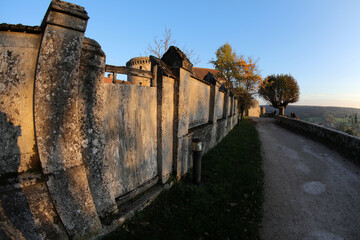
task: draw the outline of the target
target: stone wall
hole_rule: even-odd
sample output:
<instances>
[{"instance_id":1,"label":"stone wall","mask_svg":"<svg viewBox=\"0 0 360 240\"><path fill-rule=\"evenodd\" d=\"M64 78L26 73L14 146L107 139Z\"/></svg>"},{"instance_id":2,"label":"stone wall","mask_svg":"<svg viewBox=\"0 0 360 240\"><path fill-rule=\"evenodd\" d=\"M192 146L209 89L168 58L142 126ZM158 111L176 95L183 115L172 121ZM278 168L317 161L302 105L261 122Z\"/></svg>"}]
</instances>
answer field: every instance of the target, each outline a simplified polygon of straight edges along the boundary
<instances>
[{"instance_id":1,"label":"stone wall","mask_svg":"<svg viewBox=\"0 0 360 240\"><path fill-rule=\"evenodd\" d=\"M104 97L105 99L104 121L105 143L106 141L105 151L110 167L112 174L112 186L115 196L118 197L135 189L158 175L157 162L157 109L156 88L133 85L120 85L106 84Z\"/></svg>"},{"instance_id":2,"label":"stone wall","mask_svg":"<svg viewBox=\"0 0 360 240\"><path fill-rule=\"evenodd\" d=\"M333 146L342 152L347 156L354 159L359 165L360 161L360 138L355 136L349 135L349 134L332 129L324 127L311 123L286 117L287 116L281 116L277 115L276 118L277 122L282 125L300 132L312 137L315 137Z\"/></svg>"},{"instance_id":3,"label":"stone wall","mask_svg":"<svg viewBox=\"0 0 360 240\"><path fill-rule=\"evenodd\" d=\"M68 239L63 223L59 219L56 209L50 195L46 182L46 177L43 173L37 151L34 129L33 108L34 78L41 39L43 35L41 28L18 25L10 25L2 24L0 34L0 143L0 235L0 239L37 239L41 236L48 239Z\"/></svg>"},{"instance_id":4,"label":"stone wall","mask_svg":"<svg viewBox=\"0 0 360 240\"><path fill-rule=\"evenodd\" d=\"M217 94L216 101L217 99L216 104L217 107L215 108L217 109L216 114L217 119L222 119L224 114L224 108L225 98L225 94L222 92L218 91Z\"/></svg>"},{"instance_id":5,"label":"stone wall","mask_svg":"<svg viewBox=\"0 0 360 240\"><path fill-rule=\"evenodd\" d=\"M253 106L248 110L245 111L245 115L247 116L254 117L260 117L261 113L261 109L259 105L259 103L260 102L256 101L255 102L254 106Z\"/></svg>"},{"instance_id":6,"label":"stone wall","mask_svg":"<svg viewBox=\"0 0 360 240\"><path fill-rule=\"evenodd\" d=\"M162 59L150 57L152 77L150 86L125 85L104 83L105 55L97 41L84 37L89 16L83 7L57 0L52 1L40 27L0 24L0 33L0 151L0 239L93 239L119 225L123 216L118 205L139 193L145 186L153 186L154 182L160 186L166 182L172 174L180 178L192 167L191 141L195 137L203 138L205 152L215 146L237 123L236 102L230 92L221 87L215 76L208 74L203 80L193 76L191 63L178 48L172 46Z\"/></svg>"},{"instance_id":7,"label":"stone wall","mask_svg":"<svg viewBox=\"0 0 360 240\"><path fill-rule=\"evenodd\" d=\"M190 84L189 88L190 92L189 97L189 126L190 128L198 126L209 122L209 114L210 92L210 85L200 81L198 79L194 78L190 78Z\"/></svg>"}]
</instances>

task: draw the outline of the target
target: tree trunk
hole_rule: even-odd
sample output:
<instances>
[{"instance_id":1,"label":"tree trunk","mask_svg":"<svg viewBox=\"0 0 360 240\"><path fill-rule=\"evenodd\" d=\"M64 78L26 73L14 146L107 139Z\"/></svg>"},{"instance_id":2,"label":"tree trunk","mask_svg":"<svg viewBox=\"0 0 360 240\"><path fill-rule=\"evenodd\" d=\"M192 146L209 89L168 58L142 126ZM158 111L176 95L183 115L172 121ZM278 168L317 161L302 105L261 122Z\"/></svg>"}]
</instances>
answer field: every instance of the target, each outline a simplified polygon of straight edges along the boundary
<instances>
[{"instance_id":1,"label":"tree trunk","mask_svg":"<svg viewBox=\"0 0 360 240\"><path fill-rule=\"evenodd\" d=\"M243 120L244 112L244 110L240 110L240 120Z\"/></svg>"},{"instance_id":2,"label":"tree trunk","mask_svg":"<svg viewBox=\"0 0 360 240\"><path fill-rule=\"evenodd\" d=\"M278 108L279 110L279 115L284 116L285 114L284 115L285 107L280 107Z\"/></svg>"}]
</instances>

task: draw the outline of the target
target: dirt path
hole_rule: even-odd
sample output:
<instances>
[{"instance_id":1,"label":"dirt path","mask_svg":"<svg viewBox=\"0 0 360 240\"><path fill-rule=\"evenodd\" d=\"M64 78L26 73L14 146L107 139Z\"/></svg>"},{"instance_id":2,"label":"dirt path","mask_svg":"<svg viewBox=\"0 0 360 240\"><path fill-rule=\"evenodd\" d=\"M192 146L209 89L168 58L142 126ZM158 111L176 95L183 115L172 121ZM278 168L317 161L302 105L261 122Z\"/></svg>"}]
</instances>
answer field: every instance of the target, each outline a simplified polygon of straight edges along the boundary
<instances>
[{"instance_id":1,"label":"dirt path","mask_svg":"<svg viewBox=\"0 0 360 240\"><path fill-rule=\"evenodd\" d=\"M320 144L305 137L293 133L276 125L274 119L264 118L254 118L262 145L263 167L265 174L265 196L263 226L261 231L262 239L266 240L271 239L319 239L323 240L360 239L360 168L349 162L337 153Z\"/></svg>"}]
</instances>

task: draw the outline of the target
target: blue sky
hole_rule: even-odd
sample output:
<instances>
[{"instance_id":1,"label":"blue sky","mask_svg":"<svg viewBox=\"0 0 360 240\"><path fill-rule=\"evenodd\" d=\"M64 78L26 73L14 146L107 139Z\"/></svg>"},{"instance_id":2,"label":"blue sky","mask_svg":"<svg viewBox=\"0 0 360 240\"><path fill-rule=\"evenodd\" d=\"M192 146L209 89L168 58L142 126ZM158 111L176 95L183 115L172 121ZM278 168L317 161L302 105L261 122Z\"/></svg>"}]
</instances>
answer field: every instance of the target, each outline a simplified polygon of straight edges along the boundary
<instances>
[{"instance_id":1,"label":"blue sky","mask_svg":"<svg viewBox=\"0 0 360 240\"><path fill-rule=\"evenodd\" d=\"M291 73L299 83L301 96L298 105L340 106L360 108L360 0L281 0L203 1L199 0L187 1L151 1L69 0L71 2L85 7L90 17L85 35L98 41L101 45L107 57L107 64L124 65L130 58L145 54L148 43L153 41L154 37L163 35L165 25L172 30L173 37L181 47L185 45L188 49L192 49L200 56L201 62L196 66L211 68L210 60L215 57L215 50L228 41L238 54L259 59L258 64L262 76L281 73ZM1 0L0 22L29 25L39 25L51 0L38 0L34 1L22 0Z\"/></svg>"}]
</instances>

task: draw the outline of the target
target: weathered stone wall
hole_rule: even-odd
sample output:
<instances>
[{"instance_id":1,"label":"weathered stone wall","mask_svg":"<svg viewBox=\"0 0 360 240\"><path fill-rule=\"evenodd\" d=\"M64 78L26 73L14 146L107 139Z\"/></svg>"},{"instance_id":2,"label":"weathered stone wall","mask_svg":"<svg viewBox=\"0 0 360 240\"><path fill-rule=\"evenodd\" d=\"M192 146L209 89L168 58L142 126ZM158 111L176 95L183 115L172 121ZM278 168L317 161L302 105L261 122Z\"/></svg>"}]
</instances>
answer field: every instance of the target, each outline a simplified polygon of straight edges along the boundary
<instances>
[{"instance_id":1,"label":"weathered stone wall","mask_svg":"<svg viewBox=\"0 0 360 240\"><path fill-rule=\"evenodd\" d=\"M35 142L33 112L34 77L42 33L39 27L32 27L8 25L6 30L0 32L0 149L0 239L37 239L67 239L68 236L62 223L59 219L57 212L49 193L41 167ZM17 28L33 30L19 32L12 30Z\"/></svg>"},{"instance_id":2,"label":"weathered stone wall","mask_svg":"<svg viewBox=\"0 0 360 240\"><path fill-rule=\"evenodd\" d=\"M218 91L217 94L217 96L216 100L217 98L216 106L217 104L216 109L217 109L216 113L217 119L222 119L224 114L224 110L225 94L222 92Z\"/></svg>"},{"instance_id":3,"label":"weathered stone wall","mask_svg":"<svg viewBox=\"0 0 360 240\"><path fill-rule=\"evenodd\" d=\"M162 59L150 57L152 76L150 87L132 85L104 84L105 55L97 41L84 37L88 18L85 8L58 0L52 1L40 27L0 24L0 135L0 239L93 239L122 222L122 210L117 206L130 196L135 196L139 191L159 180L159 184L165 183L172 174L181 178L192 166L191 140L195 137L203 138L205 152L215 146L237 123L236 103L232 95L222 88L214 75L209 74L202 80L193 76L191 63L178 48L171 47Z\"/></svg>"},{"instance_id":4,"label":"weathered stone wall","mask_svg":"<svg viewBox=\"0 0 360 240\"><path fill-rule=\"evenodd\" d=\"M14 129L10 132L5 126L1 126L2 146L4 148L12 145L4 143L14 137L17 140L12 148L1 149L0 154L1 158L0 165L0 175L12 172L12 173L25 172L30 170L39 168L40 164L39 159L30 157L35 154L33 149L35 145L34 131L33 112L32 101L33 103L34 80L35 68L42 34L36 34L13 32L5 32L1 31L0 34L0 65L0 110L3 124L12 124ZM4 158L11 155L19 159L16 161L11 161L11 165Z\"/></svg>"},{"instance_id":5,"label":"weathered stone wall","mask_svg":"<svg viewBox=\"0 0 360 240\"><path fill-rule=\"evenodd\" d=\"M204 79L197 79L192 76L192 65L185 55L177 47L171 47L163 57L161 62L172 70L175 77L175 87L174 98L175 102L174 127L174 160L173 165L174 171L178 177L183 176L192 166L192 152L191 147L193 137L200 137L204 142L205 151L207 151L218 143L224 137L237 121L237 117L233 117L234 110L231 106L235 99L227 93L227 90L221 87L215 76L211 74L206 75Z\"/></svg>"},{"instance_id":6,"label":"weathered stone wall","mask_svg":"<svg viewBox=\"0 0 360 240\"><path fill-rule=\"evenodd\" d=\"M189 103L189 126L190 128L198 126L209 122L209 116L210 90L210 85L202 82L194 78L190 78L190 83L189 90L190 88Z\"/></svg>"},{"instance_id":7,"label":"weathered stone wall","mask_svg":"<svg viewBox=\"0 0 360 240\"><path fill-rule=\"evenodd\" d=\"M105 100L104 123L105 140L106 144L105 149L106 158L109 163L112 170L112 186L115 196L118 197L133 190L158 175L157 156L157 107L156 88L133 85L120 85L106 84L104 96Z\"/></svg>"},{"instance_id":8,"label":"weathered stone wall","mask_svg":"<svg viewBox=\"0 0 360 240\"><path fill-rule=\"evenodd\" d=\"M349 134L332 129L324 127L311 123L300 120L295 119L277 115L276 118L277 122L289 128L294 129L298 131L306 134L310 136L319 138L323 140L324 142L332 144L336 148L342 151L347 155L355 159L360 164L360 138L355 136L349 135Z\"/></svg>"}]
</instances>

